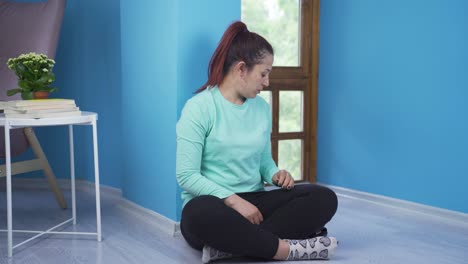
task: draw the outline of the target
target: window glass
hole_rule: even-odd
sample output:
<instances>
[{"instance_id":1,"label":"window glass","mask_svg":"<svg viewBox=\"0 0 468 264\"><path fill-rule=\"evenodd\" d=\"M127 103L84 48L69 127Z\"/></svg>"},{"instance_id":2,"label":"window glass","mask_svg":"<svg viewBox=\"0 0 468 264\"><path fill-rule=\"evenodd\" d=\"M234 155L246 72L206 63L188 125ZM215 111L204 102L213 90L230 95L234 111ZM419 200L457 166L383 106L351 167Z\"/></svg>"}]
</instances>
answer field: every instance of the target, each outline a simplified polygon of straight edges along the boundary
<instances>
[{"instance_id":1,"label":"window glass","mask_svg":"<svg viewBox=\"0 0 468 264\"><path fill-rule=\"evenodd\" d=\"M302 158L302 140L298 139L293 140L280 140L278 147L278 166L280 169L284 169L289 171L295 180L302 180L302 166L301 162Z\"/></svg>"},{"instance_id":2,"label":"window glass","mask_svg":"<svg viewBox=\"0 0 468 264\"><path fill-rule=\"evenodd\" d=\"M272 95L271 91L266 91L264 90L260 92L259 96L261 97L271 106Z\"/></svg>"},{"instance_id":3,"label":"window glass","mask_svg":"<svg viewBox=\"0 0 468 264\"><path fill-rule=\"evenodd\" d=\"M303 132L303 91L280 91L279 94L279 132Z\"/></svg>"},{"instance_id":4,"label":"window glass","mask_svg":"<svg viewBox=\"0 0 468 264\"><path fill-rule=\"evenodd\" d=\"M242 0L241 9L241 20L246 23L250 31L255 32L266 38L272 44L275 55L273 66L277 66L296 67L300 66L299 55L300 31L300 0Z\"/></svg>"}]
</instances>

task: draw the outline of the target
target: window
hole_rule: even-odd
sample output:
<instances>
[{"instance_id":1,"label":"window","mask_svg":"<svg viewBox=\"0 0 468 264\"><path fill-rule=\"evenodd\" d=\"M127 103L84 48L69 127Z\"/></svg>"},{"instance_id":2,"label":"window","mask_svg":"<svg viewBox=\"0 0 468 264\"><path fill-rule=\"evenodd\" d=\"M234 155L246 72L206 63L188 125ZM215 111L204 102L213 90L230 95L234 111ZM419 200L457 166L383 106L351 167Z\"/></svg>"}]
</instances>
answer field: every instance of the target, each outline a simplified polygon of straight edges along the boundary
<instances>
[{"instance_id":1,"label":"window","mask_svg":"<svg viewBox=\"0 0 468 264\"><path fill-rule=\"evenodd\" d=\"M272 106L272 149L273 157L280 168L287 169L297 181L316 181L316 145L318 56L319 0L242 0L242 21L246 23L251 31L258 33L266 38L273 46L275 53L275 58L272 72L270 76L270 86L260 94Z\"/></svg>"}]
</instances>

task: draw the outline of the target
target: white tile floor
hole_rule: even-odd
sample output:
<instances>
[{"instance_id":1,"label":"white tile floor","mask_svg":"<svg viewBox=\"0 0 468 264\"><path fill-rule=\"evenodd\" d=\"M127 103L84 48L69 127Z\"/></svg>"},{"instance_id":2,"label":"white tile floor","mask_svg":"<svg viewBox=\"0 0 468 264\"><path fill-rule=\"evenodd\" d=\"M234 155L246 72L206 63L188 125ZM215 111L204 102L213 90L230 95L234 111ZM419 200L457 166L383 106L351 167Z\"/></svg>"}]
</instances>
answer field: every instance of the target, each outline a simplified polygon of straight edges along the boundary
<instances>
[{"instance_id":1,"label":"white tile floor","mask_svg":"<svg viewBox=\"0 0 468 264\"><path fill-rule=\"evenodd\" d=\"M338 237L340 244L333 259L329 261L303 261L299 263L315 263L360 264L364 263L387 264L400 263L449 264L468 264L468 224L447 221L443 218L380 205L339 195L339 208L335 217L328 225L329 235ZM161 263L165 264L176 263L201 263L201 253L192 249L186 244L181 236L173 237L136 217L120 206L122 199L102 191L102 207L103 241L99 242L91 238L55 235L34 241L15 250L14 257L10 259L6 257L6 233L0 233L0 263L30 264L41 263L53 264L76 263L130 264ZM70 209L59 210L52 195L48 190L14 190L14 228L43 228L68 217ZM94 195L87 192L78 192L78 226L69 226L64 230L93 230L95 223ZM5 191L0 188L0 229L6 229ZM265 263L258 260L244 258L219 261L221 263ZM16 235L15 243L21 242L26 236Z\"/></svg>"}]
</instances>

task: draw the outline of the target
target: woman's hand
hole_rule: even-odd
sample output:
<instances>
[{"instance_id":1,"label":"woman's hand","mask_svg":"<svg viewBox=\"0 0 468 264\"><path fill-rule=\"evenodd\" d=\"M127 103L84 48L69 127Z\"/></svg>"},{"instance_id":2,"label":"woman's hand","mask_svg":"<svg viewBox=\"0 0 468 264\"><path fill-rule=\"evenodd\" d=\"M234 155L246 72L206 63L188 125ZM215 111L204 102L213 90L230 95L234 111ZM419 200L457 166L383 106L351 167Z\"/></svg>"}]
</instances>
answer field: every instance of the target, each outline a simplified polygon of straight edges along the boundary
<instances>
[{"instance_id":1,"label":"woman's hand","mask_svg":"<svg viewBox=\"0 0 468 264\"><path fill-rule=\"evenodd\" d=\"M245 200L239 196L235 194L224 199L224 203L238 212L253 224L259 224L263 221L263 217L261 213L256 206Z\"/></svg>"},{"instance_id":2,"label":"woman's hand","mask_svg":"<svg viewBox=\"0 0 468 264\"><path fill-rule=\"evenodd\" d=\"M294 180L290 173L288 171L284 170L279 170L272 178L272 182L279 187L280 187L283 189L287 189L289 190L293 188L294 186Z\"/></svg>"}]
</instances>

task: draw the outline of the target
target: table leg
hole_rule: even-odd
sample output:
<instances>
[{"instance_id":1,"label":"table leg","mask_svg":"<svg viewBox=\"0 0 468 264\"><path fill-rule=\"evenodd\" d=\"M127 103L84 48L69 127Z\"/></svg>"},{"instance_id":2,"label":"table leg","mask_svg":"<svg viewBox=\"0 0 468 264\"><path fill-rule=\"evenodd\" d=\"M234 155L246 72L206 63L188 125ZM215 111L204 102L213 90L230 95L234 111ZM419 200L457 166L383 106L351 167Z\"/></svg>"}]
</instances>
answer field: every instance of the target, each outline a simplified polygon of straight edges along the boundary
<instances>
[{"instance_id":1,"label":"table leg","mask_svg":"<svg viewBox=\"0 0 468 264\"><path fill-rule=\"evenodd\" d=\"M101 218L100 197L100 192L99 171L98 153L97 134L97 122L95 118L92 123L93 133L93 143L94 167L95 181L96 203L96 210L97 232L97 240L100 241L102 240L101 229Z\"/></svg>"},{"instance_id":2,"label":"table leg","mask_svg":"<svg viewBox=\"0 0 468 264\"><path fill-rule=\"evenodd\" d=\"M11 167L10 132L10 127L7 121L4 126L5 142L5 152L6 172L6 176L7 208L7 231L8 249L7 247L8 253L8 257L12 257L13 253L12 224L12 194L11 171Z\"/></svg>"},{"instance_id":3,"label":"table leg","mask_svg":"<svg viewBox=\"0 0 468 264\"><path fill-rule=\"evenodd\" d=\"M75 178L75 174L74 153L74 144L73 129L73 125L69 125L69 137L70 157L70 167L71 187L72 211L73 225L76 225L76 205Z\"/></svg>"}]
</instances>

